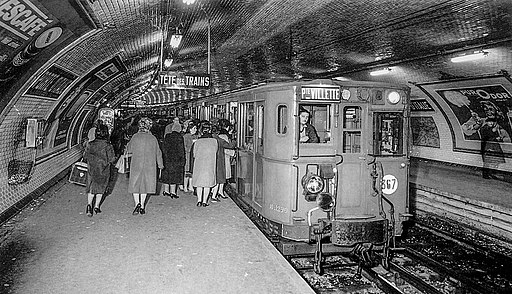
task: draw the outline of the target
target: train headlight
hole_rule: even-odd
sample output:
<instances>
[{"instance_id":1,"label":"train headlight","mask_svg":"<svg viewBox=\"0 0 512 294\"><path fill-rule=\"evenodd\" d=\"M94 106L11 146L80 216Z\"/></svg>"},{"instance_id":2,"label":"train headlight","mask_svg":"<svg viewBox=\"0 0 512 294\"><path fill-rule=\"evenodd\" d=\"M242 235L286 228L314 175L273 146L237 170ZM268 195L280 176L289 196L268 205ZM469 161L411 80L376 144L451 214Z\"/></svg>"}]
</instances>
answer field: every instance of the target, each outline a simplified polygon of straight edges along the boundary
<instances>
[{"instance_id":1,"label":"train headlight","mask_svg":"<svg viewBox=\"0 0 512 294\"><path fill-rule=\"evenodd\" d=\"M391 104L397 104L400 100L400 94L398 92L394 91L393 91L388 94L387 99Z\"/></svg>"},{"instance_id":2,"label":"train headlight","mask_svg":"<svg viewBox=\"0 0 512 294\"><path fill-rule=\"evenodd\" d=\"M313 194L317 194L321 192L324 188L324 182L322 178L320 176L312 174L307 174L303 180L303 187L308 193Z\"/></svg>"}]
</instances>

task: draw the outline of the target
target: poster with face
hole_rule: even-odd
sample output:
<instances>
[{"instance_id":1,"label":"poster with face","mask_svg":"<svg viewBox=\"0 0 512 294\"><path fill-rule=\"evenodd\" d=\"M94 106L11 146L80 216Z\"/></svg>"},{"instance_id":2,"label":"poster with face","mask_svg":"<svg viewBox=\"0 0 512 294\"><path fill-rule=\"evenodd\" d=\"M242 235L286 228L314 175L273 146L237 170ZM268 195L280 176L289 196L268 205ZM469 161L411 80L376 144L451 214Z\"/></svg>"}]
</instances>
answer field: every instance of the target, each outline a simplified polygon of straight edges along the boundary
<instances>
[{"instance_id":1,"label":"poster with face","mask_svg":"<svg viewBox=\"0 0 512 294\"><path fill-rule=\"evenodd\" d=\"M446 102L456 117L460 128L463 133L465 140L482 140L480 129L487 124L496 123L509 137L512 132L511 122L512 108L512 95L501 85L490 85L486 86L469 87L441 90L436 91Z\"/></svg>"},{"instance_id":2,"label":"poster with face","mask_svg":"<svg viewBox=\"0 0 512 294\"><path fill-rule=\"evenodd\" d=\"M512 157L512 83L507 76L492 76L479 78L418 84L416 85L432 98L442 112L447 121L450 128L453 141L454 150L475 153L481 152L481 141L492 141L500 144L505 156Z\"/></svg>"}]
</instances>

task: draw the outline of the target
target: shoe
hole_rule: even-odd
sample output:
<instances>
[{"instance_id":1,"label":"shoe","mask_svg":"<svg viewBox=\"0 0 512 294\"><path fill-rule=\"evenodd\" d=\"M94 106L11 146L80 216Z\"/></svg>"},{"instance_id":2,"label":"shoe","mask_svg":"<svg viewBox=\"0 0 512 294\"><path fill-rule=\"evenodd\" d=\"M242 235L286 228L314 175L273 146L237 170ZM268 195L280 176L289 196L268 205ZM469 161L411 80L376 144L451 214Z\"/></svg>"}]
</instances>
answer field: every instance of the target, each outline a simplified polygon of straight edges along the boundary
<instances>
[{"instance_id":1,"label":"shoe","mask_svg":"<svg viewBox=\"0 0 512 294\"><path fill-rule=\"evenodd\" d=\"M92 217L93 215L93 213L91 205L87 205L86 210L86 212L87 216Z\"/></svg>"},{"instance_id":2,"label":"shoe","mask_svg":"<svg viewBox=\"0 0 512 294\"><path fill-rule=\"evenodd\" d=\"M224 195L218 194L218 198L219 196L224 199L228 199L229 197Z\"/></svg>"},{"instance_id":3,"label":"shoe","mask_svg":"<svg viewBox=\"0 0 512 294\"><path fill-rule=\"evenodd\" d=\"M210 205L207 203L202 203L202 207L206 207Z\"/></svg>"},{"instance_id":4,"label":"shoe","mask_svg":"<svg viewBox=\"0 0 512 294\"><path fill-rule=\"evenodd\" d=\"M164 191L163 194L165 196L170 196L172 199L172 194L168 192Z\"/></svg>"},{"instance_id":5,"label":"shoe","mask_svg":"<svg viewBox=\"0 0 512 294\"><path fill-rule=\"evenodd\" d=\"M200 207L201 205L202 207L202 202L197 202L196 206Z\"/></svg>"},{"instance_id":6,"label":"shoe","mask_svg":"<svg viewBox=\"0 0 512 294\"><path fill-rule=\"evenodd\" d=\"M140 215L144 215L145 213L145 208L140 208L139 213L140 211Z\"/></svg>"},{"instance_id":7,"label":"shoe","mask_svg":"<svg viewBox=\"0 0 512 294\"><path fill-rule=\"evenodd\" d=\"M99 207L94 207L94 211L96 214L101 213L101 211Z\"/></svg>"},{"instance_id":8,"label":"shoe","mask_svg":"<svg viewBox=\"0 0 512 294\"><path fill-rule=\"evenodd\" d=\"M220 199L216 198L212 198L211 201L214 202L220 202Z\"/></svg>"},{"instance_id":9,"label":"shoe","mask_svg":"<svg viewBox=\"0 0 512 294\"><path fill-rule=\"evenodd\" d=\"M179 196L175 194L171 193L170 196L171 198L175 199L179 198Z\"/></svg>"},{"instance_id":10,"label":"shoe","mask_svg":"<svg viewBox=\"0 0 512 294\"><path fill-rule=\"evenodd\" d=\"M141 204L140 203L138 204L137 205L133 211L132 214L135 215L139 214L141 208Z\"/></svg>"}]
</instances>

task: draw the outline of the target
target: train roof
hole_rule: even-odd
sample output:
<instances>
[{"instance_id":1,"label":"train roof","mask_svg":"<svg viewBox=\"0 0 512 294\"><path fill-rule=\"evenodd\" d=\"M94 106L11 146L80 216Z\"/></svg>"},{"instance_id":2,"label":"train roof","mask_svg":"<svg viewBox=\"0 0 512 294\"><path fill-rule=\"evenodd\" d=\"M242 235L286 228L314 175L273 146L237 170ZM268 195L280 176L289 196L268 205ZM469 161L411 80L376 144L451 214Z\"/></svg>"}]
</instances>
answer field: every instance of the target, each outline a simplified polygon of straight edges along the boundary
<instances>
[{"instance_id":1,"label":"train roof","mask_svg":"<svg viewBox=\"0 0 512 294\"><path fill-rule=\"evenodd\" d=\"M375 87L401 89L408 91L410 89L407 85L381 82L361 81L350 80L322 79L293 79L291 80L272 80L252 85L247 87L243 87L236 89L224 92L222 92L200 98L200 99L216 97L247 91L253 91L262 90L270 88L291 87L295 86L314 85L319 85L349 87Z\"/></svg>"}]
</instances>

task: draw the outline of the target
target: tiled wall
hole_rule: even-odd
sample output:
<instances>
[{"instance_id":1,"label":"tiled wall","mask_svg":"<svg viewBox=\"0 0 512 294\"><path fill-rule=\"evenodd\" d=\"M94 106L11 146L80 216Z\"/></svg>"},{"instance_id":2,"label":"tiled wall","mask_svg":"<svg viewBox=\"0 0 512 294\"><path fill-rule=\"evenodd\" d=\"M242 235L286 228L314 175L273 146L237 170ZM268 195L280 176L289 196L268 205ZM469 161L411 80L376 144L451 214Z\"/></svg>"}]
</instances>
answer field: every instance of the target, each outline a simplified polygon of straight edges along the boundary
<instances>
[{"instance_id":1,"label":"tiled wall","mask_svg":"<svg viewBox=\"0 0 512 294\"><path fill-rule=\"evenodd\" d=\"M49 99L45 99L30 97L21 97L5 114L3 120L0 125L0 215L12 206L21 201L28 195L66 169L81 157L81 150L79 145L53 158L36 165L32 168L32 173L30 178L27 182L16 185L8 185L8 165L11 160L15 160L34 161L36 149L25 147L25 126L27 118L43 118L55 101Z\"/></svg>"}]
</instances>

